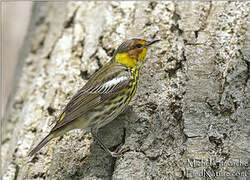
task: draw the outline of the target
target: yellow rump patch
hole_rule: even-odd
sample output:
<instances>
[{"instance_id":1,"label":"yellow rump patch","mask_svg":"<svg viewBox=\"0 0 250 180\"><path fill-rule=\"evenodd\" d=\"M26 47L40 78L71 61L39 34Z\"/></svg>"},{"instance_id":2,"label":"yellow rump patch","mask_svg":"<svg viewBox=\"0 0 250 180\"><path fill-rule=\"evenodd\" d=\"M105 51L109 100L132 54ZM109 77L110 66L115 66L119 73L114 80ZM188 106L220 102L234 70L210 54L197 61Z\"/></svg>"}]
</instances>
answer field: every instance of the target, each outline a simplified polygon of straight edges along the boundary
<instances>
[{"instance_id":1,"label":"yellow rump patch","mask_svg":"<svg viewBox=\"0 0 250 180\"><path fill-rule=\"evenodd\" d=\"M62 121L65 115L65 112L64 112L58 122Z\"/></svg>"}]
</instances>

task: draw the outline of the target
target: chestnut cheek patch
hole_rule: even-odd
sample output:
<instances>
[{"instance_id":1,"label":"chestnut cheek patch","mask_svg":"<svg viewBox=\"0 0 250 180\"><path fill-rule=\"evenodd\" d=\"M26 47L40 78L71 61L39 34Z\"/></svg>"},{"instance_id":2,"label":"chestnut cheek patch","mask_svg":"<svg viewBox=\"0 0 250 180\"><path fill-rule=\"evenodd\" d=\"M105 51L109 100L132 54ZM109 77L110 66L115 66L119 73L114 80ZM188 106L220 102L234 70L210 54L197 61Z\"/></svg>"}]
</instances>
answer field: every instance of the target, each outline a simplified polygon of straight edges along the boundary
<instances>
[{"instance_id":1,"label":"chestnut cheek patch","mask_svg":"<svg viewBox=\"0 0 250 180\"><path fill-rule=\"evenodd\" d=\"M134 58L138 59L139 54L142 52L143 48L136 48L138 49L133 49L129 51L128 52L129 56Z\"/></svg>"}]
</instances>

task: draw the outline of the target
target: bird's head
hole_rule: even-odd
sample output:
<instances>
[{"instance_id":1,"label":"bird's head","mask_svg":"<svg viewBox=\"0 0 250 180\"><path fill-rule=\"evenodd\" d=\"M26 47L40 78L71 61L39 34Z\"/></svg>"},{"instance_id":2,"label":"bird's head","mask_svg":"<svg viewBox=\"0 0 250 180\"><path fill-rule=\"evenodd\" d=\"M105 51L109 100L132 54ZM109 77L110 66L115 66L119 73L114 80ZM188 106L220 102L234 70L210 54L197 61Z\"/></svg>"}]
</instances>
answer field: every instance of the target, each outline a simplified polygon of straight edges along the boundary
<instances>
[{"instance_id":1,"label":"bird's head","mask_svg":"<svg viewBox=\"0 0 250 180\"><path fill-rule=\"evenodd\" d=\"M122 43L115 52L113 56L113 60L126 66L131 67L140 66L145 63L145 57L148 49L150 45L155 44L153 43L157 42L161 40L145 41L147 40L137 39L131 39Z\"/></svg>"}]
</instances>

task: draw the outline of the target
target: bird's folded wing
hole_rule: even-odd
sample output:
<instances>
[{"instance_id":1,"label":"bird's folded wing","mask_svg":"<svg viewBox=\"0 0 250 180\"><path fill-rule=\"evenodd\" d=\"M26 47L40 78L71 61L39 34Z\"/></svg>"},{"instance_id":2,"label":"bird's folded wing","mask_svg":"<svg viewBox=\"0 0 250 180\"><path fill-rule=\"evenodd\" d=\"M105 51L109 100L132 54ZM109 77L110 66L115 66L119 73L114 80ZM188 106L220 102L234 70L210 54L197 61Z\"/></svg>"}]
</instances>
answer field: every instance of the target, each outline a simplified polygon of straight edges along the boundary
<instances>
[{"instance_id":1,"label":"bird's folded wing","mask_svg":"<svg viewBox=\"0 0 250 180\"><path fill-rule=\"evenodd\" d=\"M130 72L125 70L124 66L117 64L111 64L111 66L107 66L103 68L91 77L84 87L77 92L70 101L65 108L61 114L59 119L56 124L51 131L54 131L81 116L86 112L90 110L94 107L100 104L110 97L129 85L130 79Z\"/></svg>"}]
</instances>

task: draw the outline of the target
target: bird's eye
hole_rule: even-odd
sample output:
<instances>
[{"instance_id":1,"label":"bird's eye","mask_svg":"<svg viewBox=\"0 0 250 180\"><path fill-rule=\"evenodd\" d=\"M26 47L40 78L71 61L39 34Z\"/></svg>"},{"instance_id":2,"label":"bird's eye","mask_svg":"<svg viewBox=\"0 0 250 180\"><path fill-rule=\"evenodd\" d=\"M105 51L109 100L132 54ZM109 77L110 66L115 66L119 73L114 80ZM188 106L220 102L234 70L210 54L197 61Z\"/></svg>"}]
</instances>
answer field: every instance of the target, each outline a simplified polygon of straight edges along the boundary
<instances>
[{"instance_id":1,"label":"bird's eye","mask_svg":"<svg viewBox=\"0 0 250 180\"><path fill-rule=\"evenodd\" d=\"M142 44L137 44L133 47L137 48L141 48L142 46Z\"/></svg>"}]
</instances>

